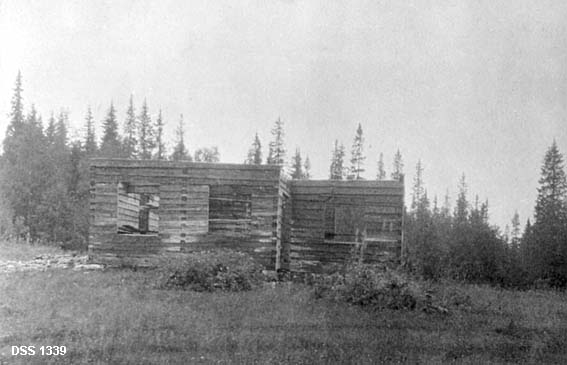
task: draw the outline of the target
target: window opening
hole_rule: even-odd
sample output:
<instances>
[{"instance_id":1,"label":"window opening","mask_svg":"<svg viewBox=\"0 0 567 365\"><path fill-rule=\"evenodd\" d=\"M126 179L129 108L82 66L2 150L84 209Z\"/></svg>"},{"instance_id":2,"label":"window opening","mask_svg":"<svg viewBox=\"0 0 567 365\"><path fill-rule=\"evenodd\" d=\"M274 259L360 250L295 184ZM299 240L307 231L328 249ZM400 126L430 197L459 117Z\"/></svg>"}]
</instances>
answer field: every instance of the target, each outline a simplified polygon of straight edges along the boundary
<instances>
[{"instance_id":1,"label":"window opening","mask_svg":"<svg viewBox=\"0 0 567 365\"><path fill-rule=\"evenodd\" d=\"M154 235L158 234L159 226L159 216L158 212L159 206L159 196L156 189L149 189L143 192L143 189L134 187L126 183L118 183L117 233L119 234L133 234Z\"/></svg>"}]
</instances>

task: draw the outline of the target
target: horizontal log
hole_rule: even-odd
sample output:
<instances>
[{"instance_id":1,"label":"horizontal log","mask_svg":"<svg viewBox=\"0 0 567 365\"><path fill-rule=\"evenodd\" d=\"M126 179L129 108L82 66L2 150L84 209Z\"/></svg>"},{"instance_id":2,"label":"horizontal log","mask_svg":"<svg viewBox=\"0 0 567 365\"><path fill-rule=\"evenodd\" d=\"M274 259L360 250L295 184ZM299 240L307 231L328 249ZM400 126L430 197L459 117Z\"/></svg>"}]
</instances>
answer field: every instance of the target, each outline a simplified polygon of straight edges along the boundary
<instances>
[{"instance_id":1,"label":"horizontal log","mask_svg":"<svg viewBox=\"0 0 567 365\"><path fill-rule=\"evenodd\" d=\"M168 166L153 166L146 164L140 164L136 165L128 164L124 164L120 166L92 166L91 173L95 173L98 171L117 171L124 172L141 171L145 172L150 171L157 171L163 174L172 175L178 175L191 176L195 174L229 174L241 174L249 176L269 176L278 180L279 171L268 168L256 168L252 169L235 167L236 166L227 166L227 168L219 168L219 166L213 165L189 165L176 167Z\"/></svg>"},{"instance_id":2,"label":"horizontal log","mask_svg":"<svg viewBox=\"0 0 567 365\"><path fill-rule=\"evenodd\" d=\"M127 215L138 216L141 210L142 209L138 206L139 207L126 206L122 205L118 205L117 210L118 214L121 215Z\"/></svg>"},{"instance_id":3,"label":"horizontal log","mask_svg":"<svg viewBox=\"0 0 567 365\"><path fill-rule=\"evenodd\" d=\"M204 186L208 189L201 189L193 191L190 189L184 189L173 191L161 191L159 195L161 199L179 199L183 197L205 198L209 198L209 193L208 186Z\"/></svg>"},{"instance_id":4,"label":"horizontal log","mask_svg":"<svg viewBox=\"0 0 567 365\"><path fill-rule=\"evenodd\" d=\"M209 191L209 185L205 184L201 185L191 184L187 181L179 181L181 182L162 185L159 185L160 189L160 195L163 194L165 195L170 194L204 193ZM137 181L133 182L138 186L143 182Z\"/></svg>"},{"instance_id":5,"label":"horizontal log","mask_svg":"<svg viewBox=\"0 0 567 365\"><path fill-rule=\"evenodd\" d=\"M136 186L135 182L130 184L128 190L133 193L142 194L159 195L160 193L160 185L158 184L152 185L148 185Z\"/></svg>"},{"instance_id":6,"label":"horizontal log","mask_svg":"<svg viewBox=\"0 0 567 365\"><path fill-rule=\"evenodd\" d=\"M371 188L363 187L292 187L291 192L292 196L313 194L314 195L322 194L331 196L335 198L354 195L384 195L403 196L404 192L402 188L382 187L375 187Z\"/></svg>"},{"instance_id":7,"label":"horizontal log","mask_svg":"<svg viewBox=\"0 0 567 365\"><path fill-rule=\"evenodd\" d=\"M169 229L178 229L194 227L200 227L207 226L208 224L208 220L204 219L205 220L183 221L160 221L160 227L162 230Z\"/></svg>"},{"instance_id":8,"label":"horizontal log","mask_svg":"<svg viewBox=\"0 0 567 365\"><path fill-rule=\"evenodd\" d=\"M93 173L96 178L99 174L120 176L124 177L120 181L128 183L131 176L155 177L170 178L197 178L220 179L231 179L245 181L249 181L257 179L271 181L274 186L277 184L277 177L273 173L259 170L255 171L235 170L226 169L228 170L202 169L197 170L189 169L172 169L150 168L133 168L122 167L118 168L96 168Z\"/></svg>"},{"instance_id":9,"label":"horizontal log","mask_svg":"<svg viewBox=\"0 0 567 365\"><path fill-rule=\"evenodd\" d=\"M89 165L91 168L95 167L135 167L168 168L178 169L179 168L210 169L255 170L264 170L277 172L279 177L280 166L276 165L262 165L240 164L218 163L208 163L184 161L143 160L120 159L114 158L102 158L98 157L89 159Z\"/></svg>"},{"instance_id":10,"label":"horizontal log","mask_svg":"<svg viewBox=\"0 0 567 365\"><path fill-rule=\"evenodd\" d=\"M90 203L90 207L95 209L98 210L112 210L116 211L117 207L117 202L116 200L110 201L95 201L91 199Z\"/></svg>"},{"instance_id":11,"label":"horizontal log","mask_svg":"<svg viewBox=\"0 0 567 365\"><path fill-rule=\"evenodd\" d=\"M112 219L115 221L117 217L117 212L115 211L111 212L107 212L91 211L89 215L89 220L92 221L99 219Z\"/></svg>"},{"instance_id":12,"label":"horizontal log","mask_svg":"<svg viewBox=\"0 0 567 365\"><path fill-rule=\"evenodd\" d=\"M108 195L96 195L90 199L90 203L99 204L111 204L115 206L117 205L117 195L112 196Z\"/></svg>"},{"instance_id":13,"label":"horizontal log","mask_svg":"<svg viewBox=\"0 0 567 365\"><path fill-rule=\"evenodd\" d=\"M384 180L380 181L372 180L290 180L289 185L293 191L294 188L309 187L326 187L328 186L340 188L341 187L352 187L383 188L403 188L405 185L401 182L392 180Z\"/></svg>"},{"instance_id":14,"label":"horizontal log","mask_svg":"<svg viewBox=\"0 0 567 365\"><path fill-rule=\"evenodd\" d=\"M192 204L183 203L179 204L164 204L159 207L159 214L171 212L183 211L200 212L208 212L209 210L208 205L202 204Z\"/></svg>"},{"instance_id":15,"label":"horizontal log","mask_svg":"<svg viewBox=\"0 0 567 365\"><path fill-rule=\"evenodd\" d=\"M137 175L105 174L97 174L91 178L97 182L106 183L117 183L123 181L136 181L141 184L153 184L158 183L161 187L173 184L184 184L189 185L193 184L198 185L210 185L210 186L226 184L245 184L251 187L270 187L275 181L268 179L257 179L249 180L245 178L236 178L203 176L187 178L185 177L168 177Z\"/></svg>"},{"instance_id":16,"label":"horizontal log","mask_svg":"<svg viewBox=\"0 0 567 365\"><path fill-rule=\"evenodd\" d=\"M305 201L303 202L323 202L329 204L336 205L359 206L375 205L380 206L399 206L396 204L403 204L403 195L368 195L354 194L338 198L339 197L332 198L331 196L323 194L293 194L293 202Z\"/></svg>"},{"instance_id":17,"label":"horizontal log","mask_svg":"<svg viewBox=\"0 0 567 365\"><path fill-rule=\"evenodd\" d=\"M118 205L117 210L118 214L121 215L127 215L138 216L141 210L139 206L137 207L128 206Z\"/></svg>"}]
</instances>

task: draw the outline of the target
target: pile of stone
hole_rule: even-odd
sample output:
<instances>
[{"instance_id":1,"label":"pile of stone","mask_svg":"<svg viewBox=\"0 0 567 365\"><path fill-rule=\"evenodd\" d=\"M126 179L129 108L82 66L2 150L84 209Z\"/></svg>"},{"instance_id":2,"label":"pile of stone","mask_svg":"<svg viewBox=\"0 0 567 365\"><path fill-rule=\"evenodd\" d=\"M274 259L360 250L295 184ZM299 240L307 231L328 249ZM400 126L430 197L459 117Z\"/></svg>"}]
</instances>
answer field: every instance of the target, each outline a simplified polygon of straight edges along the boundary
<instances>
[{"instance_id":1,"label":"pile of stone","mask_svg":"<svg viewBox=\"0 0 567 365\"><path fill-rule=\"evenodd\" d=\"M88 263L88 257L85 255L81 256L72 254L65 254L55 255L48 254L35 257L33 260L27 261L4 261L0 260L0 273L6 273L24 271L44 271L50 269L62 269L85 270L100 270L104 268L103 265Z\"/></svg>"}]
</instances>

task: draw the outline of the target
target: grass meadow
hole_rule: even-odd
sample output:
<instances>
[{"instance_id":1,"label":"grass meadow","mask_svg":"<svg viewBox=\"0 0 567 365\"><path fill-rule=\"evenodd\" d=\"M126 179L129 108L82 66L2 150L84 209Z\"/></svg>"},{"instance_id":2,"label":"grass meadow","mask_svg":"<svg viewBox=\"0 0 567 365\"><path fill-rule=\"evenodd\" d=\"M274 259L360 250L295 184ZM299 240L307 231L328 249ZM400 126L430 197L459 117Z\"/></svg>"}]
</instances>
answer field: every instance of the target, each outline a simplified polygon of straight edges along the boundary
<instances>
[{"instance_id":1,"label":"grass meadow","mask_svg":"<svg viewBox=\"0 0 567 365\"><path fill-rule=\"evenodd\" d=\"M55 270L41 272L19 272L0 275L0 363L65 364L99 363L148 364L235 363L239 364L398 363L534 363L567 363L567 294L549 291L513 291L477 286L448 283L431 285L435 295L446 303L449 313L399 310L374 311L335 300L316 298L310 286L293 283L268 283L260 288L243 292L199 292L157 288L155 272L125 270L89 271ZM11 356L13 345L65 345L67 350L65 356ZM28 253L10 253L11 259L0 253L0 260L34 258L35 248L27 246Z\"/></svg>"}]
</instances>

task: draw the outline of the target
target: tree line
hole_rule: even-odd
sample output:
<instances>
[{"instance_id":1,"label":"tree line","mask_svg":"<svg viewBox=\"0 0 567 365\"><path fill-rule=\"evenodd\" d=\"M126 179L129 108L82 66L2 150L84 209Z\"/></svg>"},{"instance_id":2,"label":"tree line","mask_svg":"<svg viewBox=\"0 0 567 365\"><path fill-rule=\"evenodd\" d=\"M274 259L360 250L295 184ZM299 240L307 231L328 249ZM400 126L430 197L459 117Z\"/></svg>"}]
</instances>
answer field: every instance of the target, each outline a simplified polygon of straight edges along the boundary
<instances>
[{"instance_id":1,"label":"tree line","mask_svg":"<svg viewBox=\"0 0 567 365\"><path fill-rule=\"evenodd\" d=\"M0 205L0 234L36 241L64 243L74 242L76 246L83 247L88 237L89 202L88 159L94 157L208 162L212 163L221 161L217 146L199 148L191 155L185 141L185 126L182 114L177 122L173 147L168 150L164 135L164 121L161 109L153 121L146 99L139 109L135 107L134 99L131 95L121 124L114 102L110 103L102 121L102 135L97 139L96 124L91 108L87 107L84 122L84 137L74 140L69 139L69 115L64 109L57 114L51 113L46 125L33 104L26 113L24 106L22 75L18 73L11 102L8 126L3 144L3 153L0 159L0 185L3 196ZM290 179L311 179L311 163L308 155L303 157L298 147L288 163L285 142L284 122L278 117L271 130L272 139L268 145L268 154L264 160L260 139L256 133L244 163L251 164L277 164L282 166ZM359 124L354 139L350 167L343 166L344 152L337 151L338 141L332 154L330 179L361 179L364 171L363 129Z\"/></svg>"},{"instance_id":2,"label":"tree line","mask_svg":"<svg viewBox=\"0 0 567 365\"><path fill-rule=\"evenodd\" d=\"M115 105L111 102L102 122L102 135L99 141L95 133L95 122L90 107L87 108L84 125L85 137L77 140L70 140L68 131L69 119L68 112L51 113L46 126L33 104L28 112L24 111L22 78L18 72L11 102L8 127L3 143L3 153L0 159L0 186L3 194L0 205L0 234L37 241L64 243L71 243L83 248L88 236L89 202L88 159L94 157L167 160L183 160L214 163L220 160L217 146L198 148L192 156L186 146L183 116L180 116L175 132L173 150L169 154L164 137L164 122L161 109L153 122L146 99L137 113L131 95L121 133Z\"/></svg>"},{"instance_id":3,"label":"tree line","mask_svg":"<svg viewBox=\"0 0 567 365\"><path fill-rule=\"evenodd\" d=\"M22 79L18 73L14 90L0 164L0 184L2 195L0 202L0 234L37 241L64 243L83 248L88 236L89 202L88 159L92 157L219 162L220 158L217 146L200 148L191 155L185 141L185 126L182 114L177 122L173 147L169 151L163 134L164 124L161 109L153 121L146 100L138 111L131 96L120 131L116 108L111 103L102 122L102 135L99 140L95 133L95 123L90 107L86 112L84 125L85 135L80 139L71 141L68 135L69 114L64 111L49 116L46 127L32 103L29 112L24 111ZM411 205L404 210L404 239L403 262L405 267L416 274L431 279L450 278L472 282L482 282L510 286L546 285L560 287L567 286L567 185L562 156L554 141L545 155L540 178L533 222L528 220L523 230L517 212L512 218L510 227L502 231L488 222L488 202L469 198L465 176L461 176L454 208L447 193L441 200L428 196L424 181L424 168L421 160L417 163L411 191ZM290 179L311 179L311 165L308 155L303 158L298 147L288 163L283 120L278 117L273 126L267 155L264 159L260 137L255 134L245 159L246 164L278 164L286 167ZM365 161L363 128L360 123L356 130L348 160L344 143L334 140L329 166L329 180L364 180ZM398 149L394 155L390 180L404 180L402 155ZM379 153L375 180L387 180L383 154Z\"/></svg>"},{"instance_id":4,"label":"tree line","mask_svg":"<svg viewBox=\"0 0 567 365\"><path fill-rule=\"evenodd\" d=\"M481 202L477 195L471 203L468 197L465 176L461 177L458 189L458 195L453 210L448 195L440 203L435 196L431 202L424 187L422 162L418 161L412 189L412 204L405 214L405 228L406 250L404 260L407 268L423 277L431 279L449 278L478 283L487 283L513 287L556 287L563 288L567 286L567 184L562 155L554 141L545 154L541 170L533 223L527 220L523 233L518 213L514 214L511 220L511 229L507 228L503 232L488 223L488 201Z\"/></svg>"},{"instance_id":5,"label":"tree line","mask_svg":"<svg viewBox=\"0 0 567 365\"><path fill-rule=\"evenodd\" d=\"M337 140L335 140L331 154L331 159L329 167L329 179L334 180L359 180L364 179L363 175L366 170L364 166L366 158L364 151L364 138L362 125L359 123L354 136L351 152L350 165L347 165L345 146ZM265 162L267 164L278 164L286 167L286 150L284 140L284 124L279 117L271 130L272 140L269 145L269 152ZM294 179L311 179L311 163L308 155L303 161L300 149L296 148L293 156L291 157L289 178ZM262 144L257 133L256 133L244 163L250 164L260 165L264 163L262 150ZM403 165L402 156L399 149L394 156L393 167L391 177L394 180L401 180L403 173ZM378 161L378 169L376 180L386 180L386 172L383 157L383 153L380 153Z\"/></svg>"}]
</instances>

